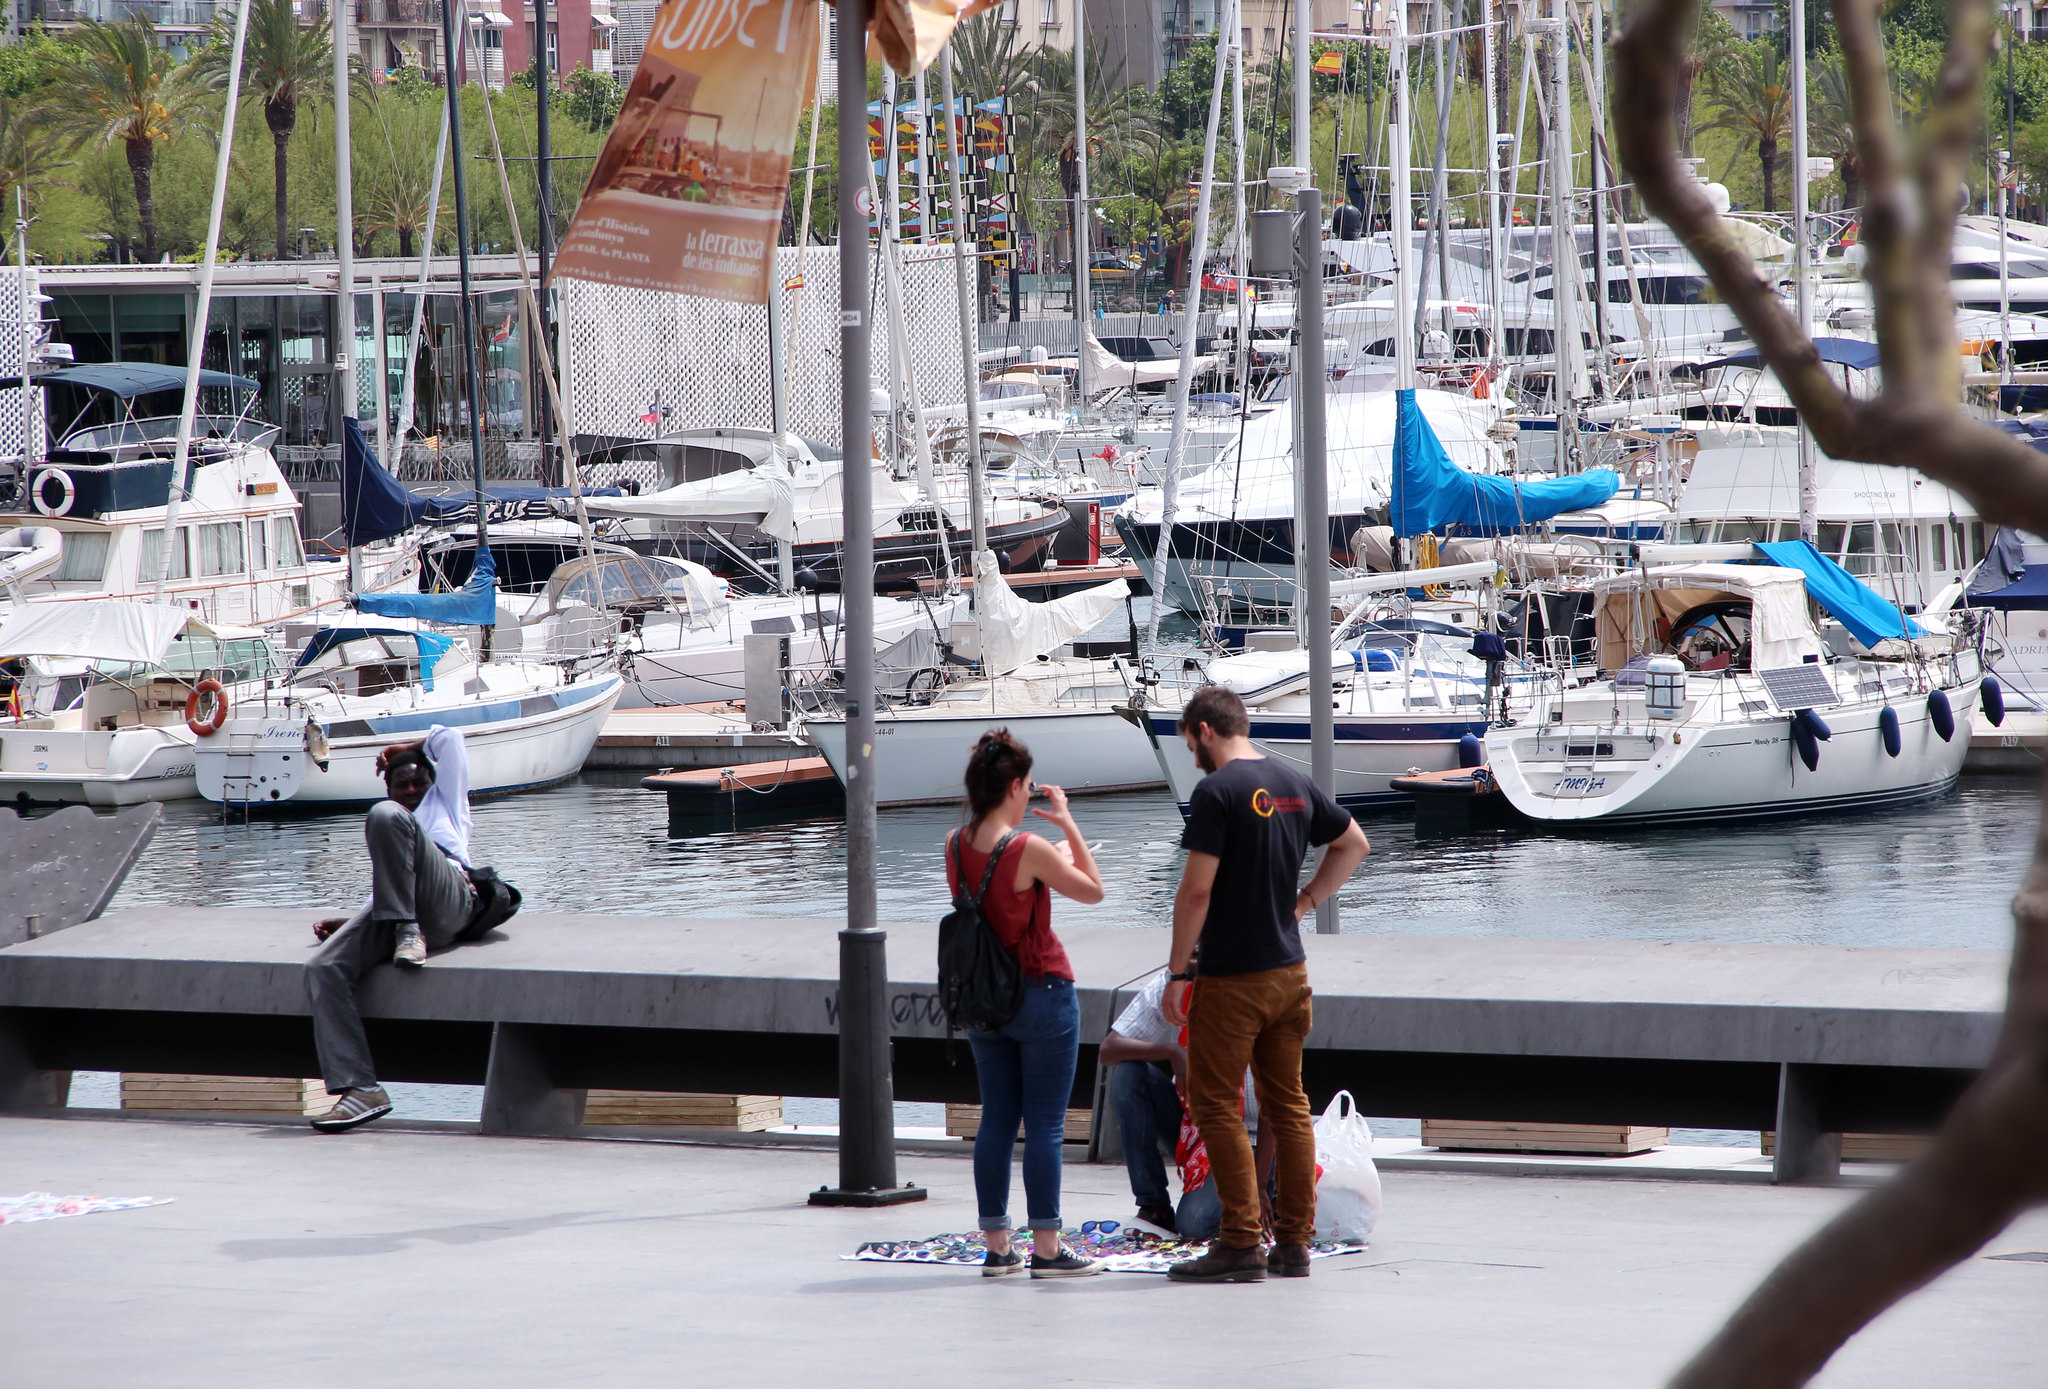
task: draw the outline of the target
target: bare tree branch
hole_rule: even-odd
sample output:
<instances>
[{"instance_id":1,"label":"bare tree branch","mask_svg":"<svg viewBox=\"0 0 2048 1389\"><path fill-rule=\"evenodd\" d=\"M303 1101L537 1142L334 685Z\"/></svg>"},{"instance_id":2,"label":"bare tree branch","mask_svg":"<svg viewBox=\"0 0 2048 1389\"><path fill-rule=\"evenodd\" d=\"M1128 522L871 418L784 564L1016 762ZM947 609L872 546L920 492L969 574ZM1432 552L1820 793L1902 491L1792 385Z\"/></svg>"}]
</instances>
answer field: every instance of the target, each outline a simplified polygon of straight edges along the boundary
<instances>
[{"instance_id":1,"label":"bare tree branch","mask_svg":"<svg viewBox=\"0 0 2048 1389\"><path fill-rule=\"evenodd\" d=\"M1951 0L1951 38L1930 112L1906 165L1891 112L1876 0L1833 0L1867 193L1863 232L1885 382L1876 400L1854 401L1827 379L1805 325L1796 323L1674 158L1673 107L1694 0L1650 0L1616 43L1615 126L1618 152L1649 208L1677 231L1749 332L1824 450L1834 457L1917 468L1968 497L1983 518L2048 535L2048 457L1960 411L1960 370L1949 281L1954 228L1980 120L1979 88L1993 40L1990 0ZM1674 1382L1682 1389L1790 1389L1809 1380L1846 1340L1886 1308L1972 1254L2023 1210L2048 1194L2048 1014L2048 816L2044 816L2032 867L2014 907L2016 940L2004 1026L1992 1060L1952 1112L1931 1149L1888 1184L1845 1211L1781 1263Z\"/></svg>"}]
</instances>

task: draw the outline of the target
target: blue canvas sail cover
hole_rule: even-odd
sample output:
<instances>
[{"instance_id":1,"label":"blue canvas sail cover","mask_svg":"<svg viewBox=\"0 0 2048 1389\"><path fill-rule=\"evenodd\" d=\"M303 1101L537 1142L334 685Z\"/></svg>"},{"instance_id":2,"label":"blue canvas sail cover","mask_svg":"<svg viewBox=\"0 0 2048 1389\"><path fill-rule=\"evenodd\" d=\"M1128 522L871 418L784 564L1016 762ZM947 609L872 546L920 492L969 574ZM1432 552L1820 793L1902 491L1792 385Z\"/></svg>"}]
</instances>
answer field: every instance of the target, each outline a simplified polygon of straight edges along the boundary
<instances>
[{"instance_id":1,"label":"blue canvas sail cover","mask_svg":"<svg viewBox=\"0 0 2048 1389\"><path fill-rule=\"evenodd\" d=\"M345 544L354 547L400 535L425 521L447 520L473 501L468 497L425 497L414 493L397 482L373 457L358 420L344 416L341 476Z\"/></svg>"},{"instance_id":2,"label":"blue canvas sail cover","mask_svg":"<svg viewBox=\"0 0 2048 1389\"><path fill-rule=\"evenodd\" d=\"M471 574L461 589L451 593L364 593L355 596L355 604L363 612L385 617L414 619L453 625L476 626L494 625L496 621L496 572L494 559L489 548L479 548Z\"/></svg>"},{"instance_id":3,"label":"blue canvas sail cover","mask_svg":"<svg viewBox=\"0 0 2048 1389\"><path fill-rule=\"evenodd\" d=\"M1880 640L1925 636L1923 627L1902 615L1901 610L1804 540L1755 544L1760 555L1770 563L1802 572L1808 594L1848 629L1865 648L1874 648Z\"/></svg>"},{"instance_id":4,"label":"blue canvas sail cover","mask_svg":"<svg viewBox=\"0 0 2048 1389\"><path fill-rule=\"evenodd\" d=\"M1560 514L1603 504L1616 493L1620 481L1614 470L1598 467L1573 476L1526 482L1471 473L1456 466L1424 416L1413 389L1398 390L1391 519L1396 536L1411 536L1452 525L1483 533L1509 532Z\"/></svg>"},{"instance_id":5,"label":"blue canvas sail cover","mask_svg":"<svg viewBox=\"0 0 2048 1389\"><path fill-rule=\"evenodd\" d=\"M381 466L369 448L358 420L345 416L342 463L343 531L346 545L357 546L397 536L422 523L449 525L473 522L477 513L473 491L445 496L425 496L408 490ZM498 486L485 489L489 522L517 519L551 519L556 513L550 503L572 496L570 489L533 486ZM585 488L584 496L620 496L620 488Z\"/></svg>"}]
</instances>

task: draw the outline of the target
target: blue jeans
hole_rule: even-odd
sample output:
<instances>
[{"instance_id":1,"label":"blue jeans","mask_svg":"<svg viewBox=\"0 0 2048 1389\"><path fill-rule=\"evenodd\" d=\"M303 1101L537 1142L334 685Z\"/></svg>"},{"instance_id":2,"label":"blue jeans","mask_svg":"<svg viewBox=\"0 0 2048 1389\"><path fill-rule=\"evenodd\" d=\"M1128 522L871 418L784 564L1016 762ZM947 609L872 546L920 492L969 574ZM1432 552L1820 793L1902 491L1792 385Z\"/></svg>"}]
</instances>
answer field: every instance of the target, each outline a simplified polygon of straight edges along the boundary
<instances>
[{"instance_id":1,"label":"blue jeans","mask_svg":"<svg viewBox=\"0 0 2048 1389\"><path fill-rule=\"evenodd\" d=\"M1079 1038L1078 1002L1072 980L1036 978L1027 980L1023 1006L1012 1022L993 1032L969 1032L968 1037L975 1061L983 1107L974 1149L974 1171L980 1230L1009 1230L1008 1200L1014 1147L1020 1118L1025 1130L1024 1175L1029 1229L1057 1231L1061 1226L1059 1203L1065 1120L1077 1066Z\"/></svg>"},{"instance_id":2,"label":"blue jeans","mask_svg":"<svg viewBox=\"0 0 2048 1389\"><path fill-rule=\"evenodd\" d=\"M1165 1154L1178 1146L1183 1111L1170 1066L1162 1062L1122 1062L1116 1067L1113 1079L1114 1098L1125 1161L1135 1202L1141 1207L1175 1208L1168 1183ZM1214 1179L1192 1192L1184 1193L1174 1213L1178 1234L1189 1240L1212 1240L1220 1229L1221 1207Z\"/></svg>"},{"instance_id":3,"label":"blue jeans","mask_svg":"<svg viewBox=\"0 0 2048 1389\"><path fill-rule=\"evenodd\" d=\"M1119 1131L1133 1196L1138 1206L1168 1208L1173 1204L1168 1182L1164 1150L1176 1146L1182 1121L1182 1106L1174 1084L1172 1068L1167 1063L1126 1061L1117 1065L1112 1081Z\"/></svg>"}]
</instances>

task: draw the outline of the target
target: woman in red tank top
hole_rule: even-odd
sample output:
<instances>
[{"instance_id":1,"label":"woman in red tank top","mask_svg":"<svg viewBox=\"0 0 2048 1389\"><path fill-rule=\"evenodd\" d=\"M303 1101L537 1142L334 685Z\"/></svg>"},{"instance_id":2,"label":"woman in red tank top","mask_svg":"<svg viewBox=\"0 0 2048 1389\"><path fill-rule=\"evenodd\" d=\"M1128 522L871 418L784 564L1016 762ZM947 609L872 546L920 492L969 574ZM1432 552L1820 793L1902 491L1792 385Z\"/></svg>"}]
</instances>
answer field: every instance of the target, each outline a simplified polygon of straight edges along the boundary
<instances>
[{"instance_id":1,"label":"woman in red tank top","mask_svg":"<svg viewBox=\"0 0 2048 1389\"><path fill-rule=\"evenodd\" d=\"M993 854L997 865L980 909L1003 945L1016 956L1026 976L1024 1003L1016 1017L997 1031L968 1033L983 1103L973 1162L980 1223L988 1249L984 1277L1023 1271L1025 1258L1011 1247L1008 1201L1012 1157L1020 1120L1025 1130L1024 1179L1034 1248L1029 1267L1033 1278L1090 1275L1102 1267L1061 1247L1059 1202L1065 1115L1078 1061L1079 1021L1072 968L1049 920L1052 891L1089 905L1103 900L1102 879L1059 786L1033 787L1029 751L1004 729L985 733L970 756L965 780L970 821L947 853L949 886L957 894L978 892ZM1050 808L1031 812L1061 829L1065 842L1058 846L1021 828L1028 801L1041 790Z\"/></svg>"}]
</instances>

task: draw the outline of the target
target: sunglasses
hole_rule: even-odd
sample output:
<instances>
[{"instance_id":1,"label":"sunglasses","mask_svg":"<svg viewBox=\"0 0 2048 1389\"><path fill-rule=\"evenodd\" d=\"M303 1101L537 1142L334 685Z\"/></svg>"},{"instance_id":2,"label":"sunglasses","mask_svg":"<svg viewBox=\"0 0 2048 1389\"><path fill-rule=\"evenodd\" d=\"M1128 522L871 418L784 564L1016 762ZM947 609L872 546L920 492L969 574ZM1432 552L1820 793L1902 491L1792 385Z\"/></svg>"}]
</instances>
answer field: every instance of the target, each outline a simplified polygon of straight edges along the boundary
<instances>
[{"instance_id":1,"label":"sunglasses","mask_svg":"<svg viewBox=\"0 0 2048 1389\"><path fill-rule=\"evenodd\" d=\"M1120 1222L1113 1220L1106 1221L1087 1221L1080 1228L1081 1238L1094 1242L1113 1235L1120 1227Z\"/></svg>"}]
</instances>

